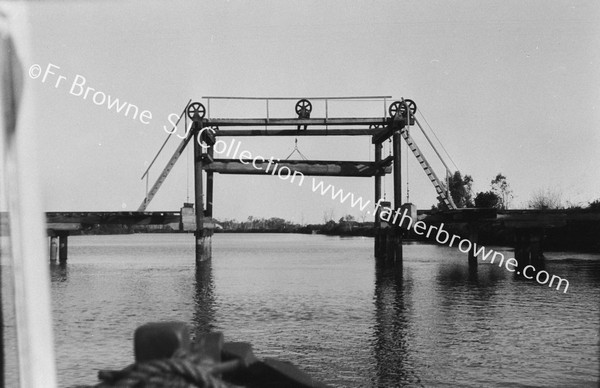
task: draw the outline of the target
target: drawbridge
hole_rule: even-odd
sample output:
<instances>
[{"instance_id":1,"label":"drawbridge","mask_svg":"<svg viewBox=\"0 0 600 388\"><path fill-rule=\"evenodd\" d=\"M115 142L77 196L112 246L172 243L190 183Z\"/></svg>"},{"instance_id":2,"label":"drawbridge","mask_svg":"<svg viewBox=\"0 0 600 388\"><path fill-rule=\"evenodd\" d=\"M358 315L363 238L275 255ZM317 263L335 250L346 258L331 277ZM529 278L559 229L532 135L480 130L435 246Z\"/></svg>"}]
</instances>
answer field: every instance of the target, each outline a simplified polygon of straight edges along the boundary
<instances>
[{"instance_id":1,"label":"drawbridge","mask_svg":"<svg viewBox=\"0 0 600 388\"><path fill-rule=\"evenodd\" d=\"M180 120L187 115L190 119L196 115L203 119L207 112L201 103L187 104L172 132L167 138L141 178L146 180L146 195L137 211L145 211L172 170L180 156L182 155L190 141L194 136L193 132L189 130L186 122L186 132L184 136L175 136L182 139L167 163L156 179L150 189L148 184L150 170L156 160L175 131ZM308 129L308 125L300 126L295 130L262 131L258 130L231 130L216 132L220 127L211 128L215 136L337 136L373 135L373 143L378 144L389 138L389 125L371 124L368 130L330 130ZM449 211L457 208L449 192L447 181L440 180L431 165L410 134L409 125L405 125L400 131L401 135L435 189L439 200ZM410 122L417 125L444 166L446 179L451 175L451 170L438 149L414 115L416 111L416 105L411 99L394 102L389 108L390 118L398 116L402 121L406 111L410 111ZM243 167L238 170L230 166L236 162L229 160L212 161L213 172L228 173L253 173L252 169ZM309 119L312 108L310 101L306 99L300 99L296 105L296 112L300 119ZM283 163L294 165L296 172L300 165L320 165L335 164L340 166L345 162L329 161L315 161L304 160L300 161L287 161ZM352 173L342 176L374 176L376 168L372 172ZM326 118L327 125L342 125L345 123ZM231 97L206 97L209 101L216 98L221 99L235 99ZM356 97L356 99L376 99L385 97ZM250 120L246 124L263 124L255 120ZM234 123L221 120L220 124L230 125ZM345 99L351 99L347 98L329 98L325 101ZM316 175L307 168L308 175Z\"/></svg>"},{"instance_id":2,"label":"drawbridge","mask_svg":"<svg viewBox=\"0 0 600 388\"><path fill-rule=\"evenodd\" d=\"M405 142L434 188L441 205L450 211L457 208L449 191L448 179L453 173L436 146L415 116L417 107L414 101L407 99L393 100L391 96L363 96L361 97L279 98L245 97L203 97L203 103L189 101L171 132L142 176L146 181L146 194L137 211L142 212L146 210L190 142L194 149L194 179L196 214L196 260L201 261L211 256L210 237L213 232L202 227L204 217L212 217L214 174L266 174L271 163L254 159L251 163L241 157L237 159L216 159L214 149L221 137L318 136L370 136L375 152L374 161L307 160L299 151L302 160L276 160L280 172L284 169L304 176L375 177L375 200L382 200L382 176L393 174L394 201L393 208L398 209L402 206L401 189L401 139ZM259 101L265 104L265 116L261 118L211 118L211 104L222 100L234 101L245 100ZM383 103L383 114L366 117L331 117L329 112L332 103L351 100ZM385 256L394 261L401 260L400 231L392 225L393 232L381 231L382 239L376 239L376 256ZM421 132L445 168L444 174L446 181L440 178L410 133L417 129ZM150 187L150 171L168 141L176 136L180 142L164 167ZM272 117L270 106L275 102L292 105L295 100L294 117ZM313 103L324 105L324 116L313 117ZM382 158L383 143L389 139L392 143L389 157ZM379 208L375 213L376 228L384 229L381 221ZM185 130L183 136L175 134L183 118ZM391 208L391 202L381 202ZM203 178L206 174L206 186Z\"/></svg>"}]
</instances>

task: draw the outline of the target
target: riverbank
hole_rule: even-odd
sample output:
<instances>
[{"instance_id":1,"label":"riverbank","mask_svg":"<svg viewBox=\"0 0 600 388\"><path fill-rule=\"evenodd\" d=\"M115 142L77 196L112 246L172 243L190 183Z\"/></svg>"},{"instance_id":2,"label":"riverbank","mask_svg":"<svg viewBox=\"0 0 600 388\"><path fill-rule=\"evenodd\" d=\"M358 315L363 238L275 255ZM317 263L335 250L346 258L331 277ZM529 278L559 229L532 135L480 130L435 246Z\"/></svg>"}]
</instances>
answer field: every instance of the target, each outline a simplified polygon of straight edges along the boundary
<instances>
[{"instance_id":1,"label":"riverbank","mask_svg":"<svg viewBox=\"0 0 600 388\"><path fill-rule=\"evenodd\" d=\"M260 223L253 224L224 222L216 229L214 233L253 234L275 233L318 234L333 236L354 236L373 237L375 233L373 222L341 221L338 222L331 221L325 224L298 225L288 222L282 222L277 225L267 225ZM569 221L565 226L545 229L543 243L543 251L566 251L600 253L600 222L592 220ZM148 233L183 233L171 225L96 225L89 229L73 232L72 235L102 235ZM498 224L484 224L479 226L479 242L484 245L505 246L512 246L514 241L514 229L508 228ZM468 237L467 224L444 224L444 229L462 237ZM404 239L418 241L433 241L411 231L404 233Z\"/></svg>"}]
</instances>

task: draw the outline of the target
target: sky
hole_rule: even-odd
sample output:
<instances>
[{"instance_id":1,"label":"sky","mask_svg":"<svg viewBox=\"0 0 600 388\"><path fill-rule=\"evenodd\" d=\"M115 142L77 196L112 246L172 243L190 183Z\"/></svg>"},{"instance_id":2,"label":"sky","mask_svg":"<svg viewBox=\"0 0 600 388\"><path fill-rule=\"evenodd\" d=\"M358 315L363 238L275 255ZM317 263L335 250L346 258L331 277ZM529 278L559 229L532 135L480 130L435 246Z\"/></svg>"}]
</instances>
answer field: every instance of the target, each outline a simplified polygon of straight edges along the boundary
<instances>
[{"instance_id":1,"label":"sky","mask_svg":"<svg viewBox=\"0 0 600 388\"><path fill-rule=\"evenodd\" d=\"M189 99L201 102L203 96L305 97L386 95L414 100L418 107L417 118L425 117L463 175L473 176L475 192L490 190L490 181L501 171L514 191L513 208L526 207L533 193L542 190L556 191L569 204L584 205L600 197L600 131L600 3L593 1L425 1L206 1L0 2L0 7L12 20L25 74L26 91L22 122L33 127L40 184L45 211L135 211L145 197L145 183L140 178L167 136L168 116L181 111ZM270 176L215 175L214 217L243 220L249 217L280 217L298 222L322 222L325 217L364 216L358 209L312 192L308 183L300 187ZM310 159L373 160L373 150L367 137L300 138L297 147ZM193 172L190 153L185 152L147 210L178 210L187 199L193 200ZM409 186L411 202L426 210L437 201L433 186L403 145L403 199ZM243 150L266 157L284 158L294 149L294 138L237 138ZM148 111L145 121L118 113L81 96L74 81L84 85ZM212 101L211 117L264 117L264 104L250 101ZM382 102L331 102L330 116L380 117L384 111ZM325 178L323 182L373 201L373 178ZM154 180L178 144L173 137L151 171ZM294 118L294 100L271 105L269 114ZM435 160L435 154L413 130L427 158ZM393 198L392 177L384 178L386 199ZM313 118L323 114L323 103L314 101ZM440 162L433 165L443 175ZM43 82L45 69L52 71Z\"/></svg>"}]
</instances>

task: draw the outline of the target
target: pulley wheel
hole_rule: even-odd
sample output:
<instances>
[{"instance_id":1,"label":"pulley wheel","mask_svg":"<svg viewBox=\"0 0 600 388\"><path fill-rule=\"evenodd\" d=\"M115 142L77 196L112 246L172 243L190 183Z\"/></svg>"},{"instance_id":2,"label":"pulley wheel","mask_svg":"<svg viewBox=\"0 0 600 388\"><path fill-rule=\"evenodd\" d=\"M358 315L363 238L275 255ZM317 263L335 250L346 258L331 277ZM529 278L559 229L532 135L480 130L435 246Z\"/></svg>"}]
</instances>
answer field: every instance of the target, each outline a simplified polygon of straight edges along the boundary
<instances>
[{"instance_id":1,"label":"pulley wheel","mask_svg":"<svg viewBox=\"0 0 600 388\"><path fill-rule=\"evenodd\" d=\"M402 105L401 111L404 111L406 105L408 105L408 107L411 113L411 115L414 115L416 113L417 109L416 103L412 100L408 99L405 99L404 102L405 104Z\"/></svg>"},{"instance_id":2,"label":"pulley wheel","mask_svg":"<svg viewBox=\"0 0 600 388\"><path fill-rule=\"evenodd\" d=\"M310 113L312 110L312 105L309 100L305 99L301 99L296 103L295 110L298 115L299 115L303 112Z\"/></svg>"},{"instance_id":3,"label":"pulley wheel","mask_svg":"<svg viewBox=\"0 0 600 388\"><path fill-rule=\"evenodd\" d=\"M188 106L187 113L189 118L193 120L197 117L200 118L204 118L206 113L206 109L205 109L204 105L198 102L193 102Z\"/></svg>"},{"instance_id":4,"label":"pulley wheel","mask_svg":"<svg viewBox=\"0 0 600 388\"><path fill-rule=\"evenodd\" d=\"M398 101L396 101L390 105L389 109L389 113L391 117L395 117L399 110L402 117L405 113L407 104L413 116L416 112L417 108L415 102L409 99L405 99L404 102Z\"/></svg>"}]
</instances>

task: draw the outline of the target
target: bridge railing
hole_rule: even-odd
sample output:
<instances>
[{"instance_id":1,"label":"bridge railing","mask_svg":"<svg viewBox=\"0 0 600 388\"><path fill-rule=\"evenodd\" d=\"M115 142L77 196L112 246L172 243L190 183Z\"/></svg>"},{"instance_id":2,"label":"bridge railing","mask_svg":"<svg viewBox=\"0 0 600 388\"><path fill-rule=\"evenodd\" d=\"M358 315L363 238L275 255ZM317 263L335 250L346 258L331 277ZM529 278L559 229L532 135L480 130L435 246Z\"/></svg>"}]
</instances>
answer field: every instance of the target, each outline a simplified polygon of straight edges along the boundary
<instances>
[{"instance_id":1,"label":"bridge railing","mask_svg":"<svg viewBox=\"0 0 600 388\"><path fill-rule=\"evenodd\" d=\"M230 101L260 101L264 102L264 116L267 120L272 118L272 102L277 101L298 101L304 99L306 99L312 102L318 101L324 103L324 113L326 119L330 118L330 103L336 101L336 102L345 101L361 101L380 102L382 105L382 117L385 118L388 114L388 101L392 100L393 96L367 96L313 97L243 97L221 96L204 96L203 98L206 102L206 116L209 120L211 117L211 102L216 101L221 101L225 100Z\"/></svg>"}]
</instances>

